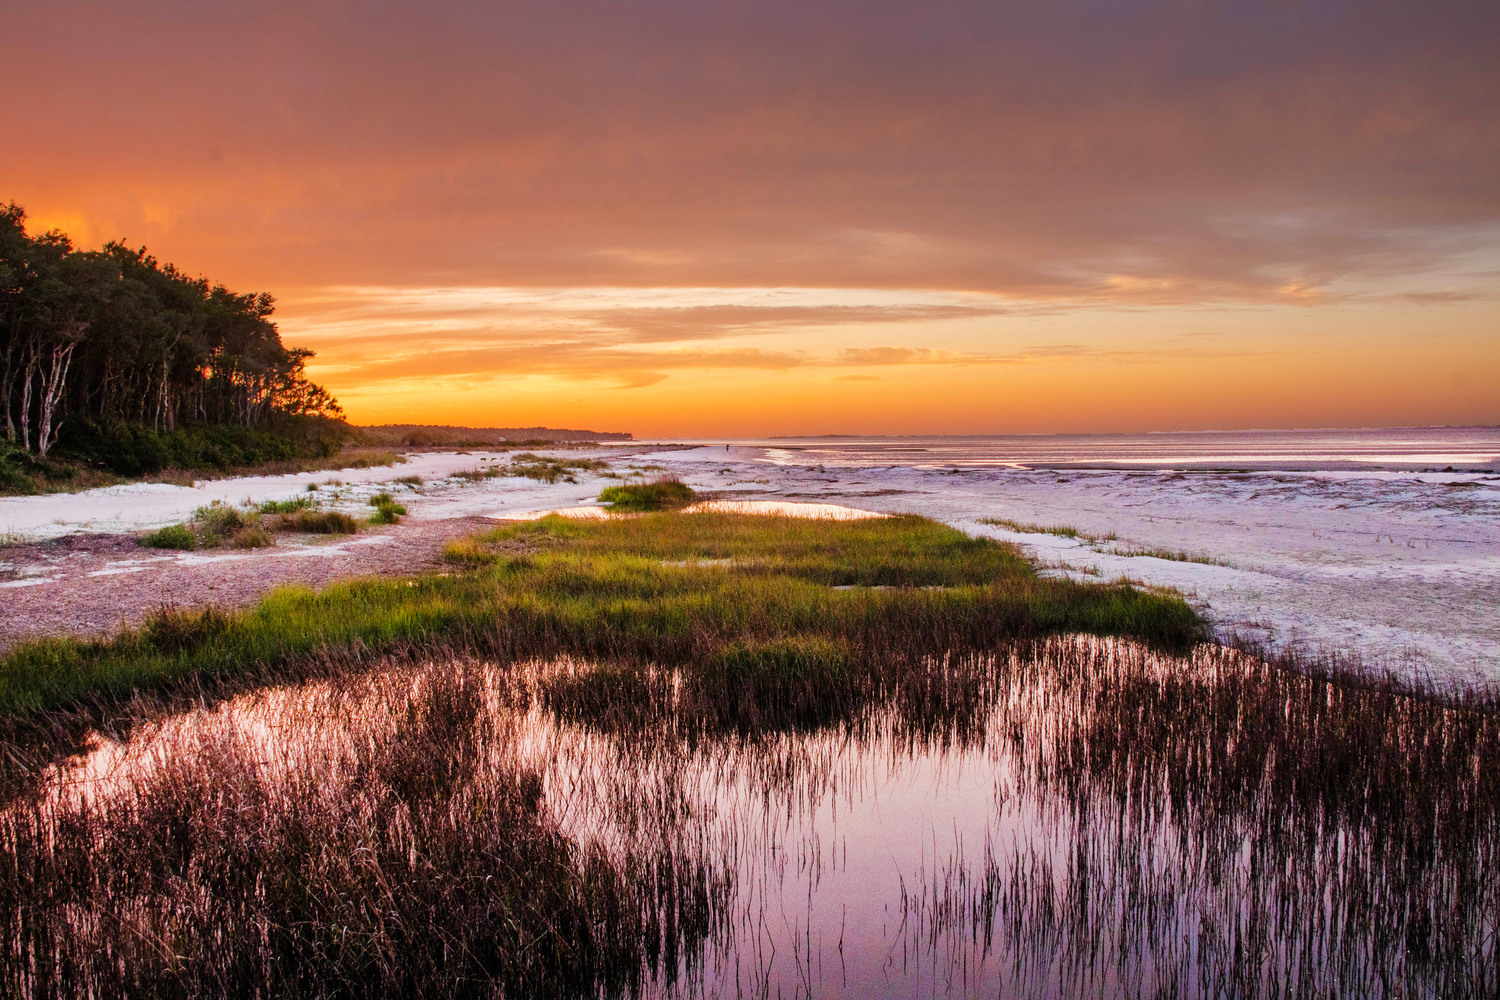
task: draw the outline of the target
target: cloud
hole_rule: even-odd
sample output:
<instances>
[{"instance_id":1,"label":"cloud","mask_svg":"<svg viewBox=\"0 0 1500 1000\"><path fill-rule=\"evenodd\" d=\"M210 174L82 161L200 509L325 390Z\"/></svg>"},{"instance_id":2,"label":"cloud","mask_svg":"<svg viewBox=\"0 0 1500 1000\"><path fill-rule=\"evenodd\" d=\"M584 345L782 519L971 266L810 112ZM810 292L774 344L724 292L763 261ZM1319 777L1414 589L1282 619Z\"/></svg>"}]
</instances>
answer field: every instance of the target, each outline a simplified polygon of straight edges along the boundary
<instances>
[{"instance_id":1,"label":"cloud","mask_svg":"<svg viewBox=\"0 0 1500 1000\"><path fill-rule=\"evenodd\" d=\"M172 12L60 0L11 12L8 29L29 42L7 53L7 195L48 217L86 219L91 234L145 241L164 257L243 286L293 289L371 281L424 285L896 287L985 291L1026 301L1123 303L1274 302L1314 289L1327 301L1341 285L1438 270L1477 238L1493 251L1500 205L1500 70L1489 42L1500 33L1497 5L1316 1L1248 16L1231 4L957 1L943 4L775 1L708 10L676 0L626 6L595 0L560 5L384 4L354 20L337 2L180 5ZM633 317L639 337L673 337L678 315ZM709 330L757 320L703 316Z\"/></svg>"},{"instance_id":2,"label":"cloud","mask_svg":"<svg viewBox=\"0 0 1500 1000\"><path fill-rule=\"evenodd\" d=\"M837 360L839 364L858 367L921 364L985 364L1005 360L988 355L968 354L924 348L913 348L889 346L866 348L848 348L840 351Z\"/></svg>"},{"instance_id":3,"label":"cloud","mask_svg":"<svg viewBox=\"0 0 1500 1000\"><path fill-rule=\"evenodd\" d=\"M462 346L406 353L374 359L348 358L325 362L317 371L333 373L341 379L364 383L394 380L415 380L463 377L511 377L547 375L587 381L604 381L631 388L656 384L669 376L662 371L749 370L784 371L808 363L804 356L750 349L649 351L622 350L609 343L518 343L514 342L487 346Z\"/></svg>"}]
</instances>

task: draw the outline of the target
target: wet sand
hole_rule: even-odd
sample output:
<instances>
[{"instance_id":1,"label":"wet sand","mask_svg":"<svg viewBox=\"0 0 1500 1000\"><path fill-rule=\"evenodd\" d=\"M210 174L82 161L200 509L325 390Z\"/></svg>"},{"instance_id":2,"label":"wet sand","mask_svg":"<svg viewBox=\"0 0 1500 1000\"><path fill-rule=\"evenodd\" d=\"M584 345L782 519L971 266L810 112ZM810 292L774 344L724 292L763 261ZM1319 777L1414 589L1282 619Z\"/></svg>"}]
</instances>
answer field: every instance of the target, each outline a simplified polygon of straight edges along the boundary
<instances>
[{"instance_id":1,"label":"wet sand","mask_svg":"<svg viewBox=\"0 0 1500 1000\"><path fill-rule=\"evenodd\" d=\"M281 536L277 546L265 549L170 552L142 548L132 535L75 535L5 550L2 558L13 567L0 584L0 651L25 640L57 636L105 637L123 626L136 625L161 607L249 607L277 587L294 584L317 588L352 577L419 573L440 566L444 544L494 525L487 518L467 517L368 528L353 537Z\"/></svg>"}]
</instances>

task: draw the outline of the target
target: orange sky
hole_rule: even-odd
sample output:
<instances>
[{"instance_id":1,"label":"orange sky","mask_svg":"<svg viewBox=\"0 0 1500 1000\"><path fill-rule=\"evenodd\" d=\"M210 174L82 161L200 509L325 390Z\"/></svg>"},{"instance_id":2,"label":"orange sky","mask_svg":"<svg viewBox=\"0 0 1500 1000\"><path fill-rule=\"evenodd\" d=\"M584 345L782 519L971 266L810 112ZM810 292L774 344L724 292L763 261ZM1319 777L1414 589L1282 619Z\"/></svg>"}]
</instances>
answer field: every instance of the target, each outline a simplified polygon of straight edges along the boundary
<instances>
[{"instance_id":1,"label":"orange sky","mask_svg":"<svg viewBox=\"0 0 1500 1000\"><path fill-rule=\"evenodd\" d=\"M273 291L285 339L320 352L313 368L356 420L587 426L657 435L829 432L993 432L1500 422L1500 13L1494 4L1103 2L574 3L522 6L436 0L426 3L51 3L8 13L0 121L0 196L28 207L33 230L59 225L86 246L120 237L238 289Z\"/></svg>"}]
</instances>

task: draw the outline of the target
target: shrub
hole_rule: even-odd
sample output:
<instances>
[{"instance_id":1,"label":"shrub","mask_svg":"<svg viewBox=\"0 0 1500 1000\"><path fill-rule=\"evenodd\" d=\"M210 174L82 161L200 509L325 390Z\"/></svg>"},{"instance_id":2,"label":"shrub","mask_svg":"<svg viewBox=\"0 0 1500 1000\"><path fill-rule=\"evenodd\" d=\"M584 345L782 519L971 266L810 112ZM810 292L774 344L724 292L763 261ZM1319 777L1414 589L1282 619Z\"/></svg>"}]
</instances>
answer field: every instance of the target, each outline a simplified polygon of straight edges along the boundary
<instances>
[{"instance_id":1,"label":"shrub","mask_svg":"<svg viewBox=\"0 0 1500 1000\"><path fill-rule=\"evenodd\" d=\"M678 508L692 503L696 498L696 492L678 479L663 478L647 484L630 484L606 487L599 496L600 501L610 504L612 509L627 511L651 511Z\"/></svg>"},{"instance_id":2,"label":"shrub","mask_svg":"<svg viewBox=\"0 0 1500 1000\"><path fill-rule=\"evenodd\" d=\"M250 516L245 512L216 500L207 506L198 508L192 516L192 526L198 536L200 544L206 548L217 548L251 522Z\"/></svg>"},{"instance_id":3,"label":"shrub","mask_svg":"<svg viewBox=\"0 0 1500 1000\"><path fill-rule=\"evenodd\" d=\"M197 546L197 535L186 525L179 524L164 527L146 535L139 540L142 546L161 549L184 550L194 550Z\"/></svg>"},{"instance_id":4,"label":"shrub","mask_svg":"<svg viewBox=\"0 0 1500 1000\"><path fill-rule=\"evenodd\" d=\"M57 453L126 477L142 476L167 468L227 471L231 469L290 459L336 456L348 429L340 423L319 418L286 418L267 428L249 428L227 425L208 425L164 431L133 425L106 425L74 418L63 425Z\"/></svg>"}]
</instances>

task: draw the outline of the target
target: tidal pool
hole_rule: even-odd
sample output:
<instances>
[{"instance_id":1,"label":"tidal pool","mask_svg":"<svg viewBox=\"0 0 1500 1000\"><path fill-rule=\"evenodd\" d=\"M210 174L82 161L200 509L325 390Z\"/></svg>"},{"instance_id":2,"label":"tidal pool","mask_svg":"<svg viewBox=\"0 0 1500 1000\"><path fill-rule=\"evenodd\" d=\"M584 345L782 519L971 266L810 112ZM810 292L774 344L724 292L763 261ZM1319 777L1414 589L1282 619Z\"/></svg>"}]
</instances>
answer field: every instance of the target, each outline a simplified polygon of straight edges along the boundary
<instances>
[{"instance_id":1,"label":"tidal pool","mask_svg":"<svg viewBox=\"0 0 1500 1000\"><path fill-rule=\"evenodd\" d=\"M682 673L645 667L610 676L610 699L579 698L603 668L567 661L520 665L433 663L265 692L157 720L59 766L0 822L7 857L5 982L21 995L61 993L48 984L128 984L131 964L194 989L248 974L306 996L341 974L368 994L420 985L431 995L555 994L708 997L1453 997L1494 995L1497 984L1497 723L1492 713L1294 676L1215 646L1172 658L1126 642L1071 636L970 657L891 665L881 689L835 719L726 724L682 710ZM496 933L540 921L490 956L483 947ZM525 907L530 893L553 900L538 917Z\"/></svg>"}]
</instances>

